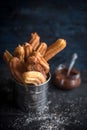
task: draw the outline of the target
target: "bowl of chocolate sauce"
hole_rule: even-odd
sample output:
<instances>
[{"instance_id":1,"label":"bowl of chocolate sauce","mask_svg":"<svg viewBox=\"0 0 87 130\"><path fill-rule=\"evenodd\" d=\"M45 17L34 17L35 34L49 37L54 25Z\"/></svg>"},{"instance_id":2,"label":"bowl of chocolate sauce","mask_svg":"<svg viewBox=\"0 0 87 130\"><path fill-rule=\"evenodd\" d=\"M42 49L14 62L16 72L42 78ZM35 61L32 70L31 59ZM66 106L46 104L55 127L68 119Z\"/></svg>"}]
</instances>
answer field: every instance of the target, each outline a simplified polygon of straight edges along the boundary
<instances>
[{"instance_id":1,"label":"bowl of chocolate sauce","mask_svg":"<svg viewBox=\"0 0 87 130\"><path fill-rule=\"evenodd\" d=\"M69 75L67 76L68 69L67 66L63 65L60 65L55 71L53 77L53 81L55 85L56 86L62 89L73 89L79 87L81 82L81 76L80 71L75 68L72 68L72 69Z\"/></svg>"}]
</instances>

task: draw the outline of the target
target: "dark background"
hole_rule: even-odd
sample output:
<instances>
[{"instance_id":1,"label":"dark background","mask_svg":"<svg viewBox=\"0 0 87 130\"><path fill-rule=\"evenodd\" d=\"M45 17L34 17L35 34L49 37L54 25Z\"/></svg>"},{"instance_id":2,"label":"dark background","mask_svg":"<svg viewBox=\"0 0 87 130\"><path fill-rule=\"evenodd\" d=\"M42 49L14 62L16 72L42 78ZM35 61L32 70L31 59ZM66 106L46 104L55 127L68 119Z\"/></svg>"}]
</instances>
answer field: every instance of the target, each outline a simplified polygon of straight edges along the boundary
<instances>
[{"instance_id":1,"label":"dark background","mask_svg":"<svg viewBox=\"0 0 87 130\"><path fill-rule=\"evenodd\" d=\"M3 129L9 129L11 128L17 130L15 129L21 128L22 130L22 124L18 123L21 127L16 128L18 127L13 128L13 122L8 122L14 119L14 121L19 113L19 116L21 112L17 109L11 106L12 100L12 89L14 85L12 87L12 84L10 80L10 76L8 71L7 66L3 60L3 53L6 49L12 53L14 49L18 44L22 44L26 41L28 41L32 32L37 32L40 36L42 41L46 42L49 46L59 38L64 38L67 42L67 47L53 58L49 61L49 63L51 67L51 73L53 73L57 66L62 63L69 64L70 60L71 60L72 54L76 52L78 54L78 58L76 62L75 67L79 69L81 72L82 83L81 83L80 87L74 90L69 91L65 91L59 90L52 85L50 85L51 87L49 91L49 100L51 100L52 101L50 109L54 114L58 111L64 115L66 111L66 116L72 123L67 125L66 127L64 126L62 127L66 130L70 129L74 130L81 129L86 130L87 128L87 57L86 59L87 53L87 1L85 0L35 0L37 1L29 0L1 0L0 5L0 87L1 85L0 92L0 105L1 103L0 110L0 130ZM79 110L75 112L75 116L71 116L71 119L69 115L73 113L73 110ZM51 110L55 108L56 104L59 104L59 109ZM63 128L57 128L55 129L51 129L54 130L60 130ZM35 128L35 130L39 130L39 128ZM30 129L28 130L31 130L33 125L32 125ZM24 127L23 127L23 129L29 129ZM76 118L77 124L75 121ZM73 108L72 106L73 103ZM20 116L19 119L20 121ZM9 124L12 123L11 125Z\"/></svg>"},{"instance_id":2,"label":"dark background","mask_svg":"<svg viewBox=\"0 0 87 130\"><path fill-rule=\"evenodd\" d=\"M44 41L49 45L56 41L58 38L62 38L66 39L67 43L67 45L66 49L61 52L51 60L54 64L55 65L51 65L53 69L56 64L56 66L61 63L67 63L69 62L71 57L74 52L77 52L79 57L78 61L76 65L80 70L86 69L87 63L86 53L87 43L86 45L87 37L87 1L81 0L71 1L73 0L60 0L62 1L54 0L47 0L43 1L39 0L35 1L21 0L10 1L12 0L7 1L3 0L0 4L0 10L1 16L0 14L1 19L0 20L0 56L3 56L2 55L4 50L8 49L11 53L13 50L19 43L22 44L26 41L28 41L31 33L33 32L37 32L40 36L41 37L41 41ZM2 58L2 57L0 59L1 63L3 63Z\"/></svg>"}]
</instances>

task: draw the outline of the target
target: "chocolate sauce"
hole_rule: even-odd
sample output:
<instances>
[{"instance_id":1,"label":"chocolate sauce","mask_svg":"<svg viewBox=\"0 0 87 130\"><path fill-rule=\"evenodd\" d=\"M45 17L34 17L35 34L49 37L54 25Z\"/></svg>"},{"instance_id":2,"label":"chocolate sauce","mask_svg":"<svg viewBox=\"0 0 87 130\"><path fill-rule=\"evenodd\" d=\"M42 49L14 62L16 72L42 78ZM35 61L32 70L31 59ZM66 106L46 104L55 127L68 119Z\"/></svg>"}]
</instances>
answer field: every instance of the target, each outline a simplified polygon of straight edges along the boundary
<instances>
[{"instance_id":1,"label":"chocolate sauce","mask_svg":"<svg viewBox=\"0 0 87 130\"><path fill-rule=\"evenodd\" d=\"M67 75L68 69L66 68L60 68L62 69L57 70L59 69L56 70L53 77L54 81L54 84L58 87L64 89L71 89L75 88L79 86L81 82L80 72L74 68L72 69L68 77Z\"/></svg>"}]
</instances>

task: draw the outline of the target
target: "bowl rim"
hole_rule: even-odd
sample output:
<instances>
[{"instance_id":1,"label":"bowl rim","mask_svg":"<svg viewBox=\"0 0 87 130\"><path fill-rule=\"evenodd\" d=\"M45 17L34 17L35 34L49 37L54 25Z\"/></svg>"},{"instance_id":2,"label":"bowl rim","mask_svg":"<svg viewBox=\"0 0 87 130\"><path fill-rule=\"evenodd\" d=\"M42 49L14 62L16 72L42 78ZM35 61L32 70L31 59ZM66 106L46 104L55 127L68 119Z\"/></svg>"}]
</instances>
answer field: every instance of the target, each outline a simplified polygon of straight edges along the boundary
<instances>
[{"instance_id":1,"label":"bowl rim","mask_svg":"<svg viewBox=\"0 0 87 130\"><path fill-rule=\"evenodd\" d=\"M73 67L71 71L71 72L74 71L75 71L75 75L74 73L71 77L71 79L76 79L80 78L81 75L80 70L76 69L78 68ZM68 70L68 69L67 65L63 64L60 64L55 71L55 73L60 72L64 69Z\"/></svg>"}]
</instances>

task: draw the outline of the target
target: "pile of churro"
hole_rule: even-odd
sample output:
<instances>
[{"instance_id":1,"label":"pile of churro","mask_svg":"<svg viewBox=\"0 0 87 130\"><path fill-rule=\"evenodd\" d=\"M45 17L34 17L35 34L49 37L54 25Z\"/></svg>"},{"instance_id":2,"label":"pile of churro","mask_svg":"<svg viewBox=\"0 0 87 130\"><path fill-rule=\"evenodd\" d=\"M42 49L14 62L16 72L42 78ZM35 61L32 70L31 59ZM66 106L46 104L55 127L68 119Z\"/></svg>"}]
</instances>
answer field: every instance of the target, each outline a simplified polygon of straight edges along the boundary
<instances>
[{"instance_id":1,"label":"pile of churro","mask_svg":"<svg viewBox=\"0 0 87 130\"><path fill-rule=\"evenodd\" d=\"M14 50L12 55L8 50L7 51L6 49L3 55L3 57L5 61L8 65L10 69L10 71L15 80L20 83L28 85L32 84L36 86L37 86L45 82L46 82L47 78L48 78L47 76L50 71L50 67L48 61L58 53L66 47L66 40L62 39L59 39L51 45L49 47L45 42L41 42L40 40L40 36L35 32L36 33L31 33L30 39L29 41L24 43L21 45L19 44Z\"/></svg>"}]
</instances>

